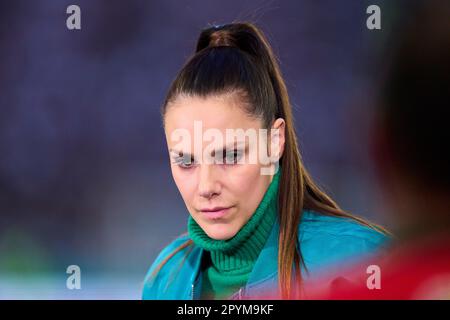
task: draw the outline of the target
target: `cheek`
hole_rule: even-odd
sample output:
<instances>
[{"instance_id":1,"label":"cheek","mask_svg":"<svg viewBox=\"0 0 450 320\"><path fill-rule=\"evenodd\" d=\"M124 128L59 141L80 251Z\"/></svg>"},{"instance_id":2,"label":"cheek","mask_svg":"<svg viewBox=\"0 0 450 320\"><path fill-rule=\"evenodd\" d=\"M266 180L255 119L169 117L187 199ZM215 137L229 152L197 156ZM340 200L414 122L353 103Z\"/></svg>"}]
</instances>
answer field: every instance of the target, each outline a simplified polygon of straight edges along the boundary
<instances>
[{"instance_id":1,"label":"cheek","mask_svg":"<svg viewBox=\"0 0 450 320\"><path fill-rule=\"evenodd\" d=\"M249 165L242 174L233 178L232 187L233 193L238 197L242 212L245 216L253 214L263 197L269 183L269 176L261 175L260 171L260 167L255 165Z\"/></svg>"},{"instance_id":2,"label":"cheek","mask_svg":"<svg viewBox=\"0 0 450 320\"><path fill-rule=\"evenodd\" d=\"M176 185L183 199L188 206L192 204L195 194L195 187L196 183L193 175L188 172L177 167L172 165L171 168L173 178Z\"/></svg>"},{"instance_id":3,"label":"cheek","mask_svg":"<svg viewBox=\"0 0 450 320\"><path fill-rule=\"evenodd\" d=\"M258 181L257 178L249 176L243 176L245 177L240 177L234 181L233 182L233 192L241 198L246 198L251 195L252 191L254 191L254 188L258 185Z\"/></svg>"}]
</instances>

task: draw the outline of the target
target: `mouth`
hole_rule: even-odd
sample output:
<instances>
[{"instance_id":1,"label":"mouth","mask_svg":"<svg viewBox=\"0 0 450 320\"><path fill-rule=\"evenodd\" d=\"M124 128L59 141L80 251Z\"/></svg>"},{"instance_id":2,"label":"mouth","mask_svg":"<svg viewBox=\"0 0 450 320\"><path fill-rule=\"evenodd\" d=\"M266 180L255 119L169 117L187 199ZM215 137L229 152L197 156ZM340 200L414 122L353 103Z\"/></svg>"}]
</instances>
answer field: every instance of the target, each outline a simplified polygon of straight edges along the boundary
<instances>
[{"instance_id":1,"label":"mouth","mask_svg":"<svg viewBox=\"0 0 450 320\"><path fill-rule=\"evenodd\" d=\"M221 207L205 208L200 210L200 211L206 218L211 219L219 219L225 217L229 212L232 207L233 206L229 207Z\"/></svg>"}]
</instances>

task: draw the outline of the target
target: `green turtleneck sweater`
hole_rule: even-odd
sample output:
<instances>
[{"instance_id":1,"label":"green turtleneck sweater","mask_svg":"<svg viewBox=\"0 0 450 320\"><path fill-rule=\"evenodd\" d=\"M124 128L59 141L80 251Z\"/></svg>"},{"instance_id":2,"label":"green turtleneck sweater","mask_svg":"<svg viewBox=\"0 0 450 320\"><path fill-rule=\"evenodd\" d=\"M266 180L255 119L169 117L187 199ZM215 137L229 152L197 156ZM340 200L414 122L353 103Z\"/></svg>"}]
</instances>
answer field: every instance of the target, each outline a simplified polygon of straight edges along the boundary
<instances>
[{"instance_id":1,"label":"green turtleneck sweater","mask_svg":"<svg viewBox=\"0 0 450 320\"><path fill-rule=\"evenodd\" d=\"M260 203L254 213L249 220L238 232L235 236L227 240L216 240L209 237L190 215L188 219L188 234L195 244L205 249L208 256L207 265L203 272L201 296L200 299L226 299L240 288L246 284L255 262L264 246L277 216L277 200L280 171L279 169L274 176Z\"/></svg>"}]
</instances>

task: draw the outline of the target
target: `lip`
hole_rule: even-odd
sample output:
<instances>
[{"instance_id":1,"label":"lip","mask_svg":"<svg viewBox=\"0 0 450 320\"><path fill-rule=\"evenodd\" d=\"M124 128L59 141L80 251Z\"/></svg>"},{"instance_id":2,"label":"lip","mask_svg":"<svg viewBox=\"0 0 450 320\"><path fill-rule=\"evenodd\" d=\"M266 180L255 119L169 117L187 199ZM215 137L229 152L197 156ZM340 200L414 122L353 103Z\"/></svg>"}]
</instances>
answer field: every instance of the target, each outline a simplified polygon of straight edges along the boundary
<instances>
[{"instance_id":1,"label":"lip","mask_svg":"<svg viewBox=\"0 0 450 320\"><path fill-rule=\"evenodd\" d=\"M207 218L212 219L218 219L223 217L229 212L232 207L216 207L212 208L208 208L202 209L200 210L202 214L204 214Z\"/></svg>"}]
</instances>

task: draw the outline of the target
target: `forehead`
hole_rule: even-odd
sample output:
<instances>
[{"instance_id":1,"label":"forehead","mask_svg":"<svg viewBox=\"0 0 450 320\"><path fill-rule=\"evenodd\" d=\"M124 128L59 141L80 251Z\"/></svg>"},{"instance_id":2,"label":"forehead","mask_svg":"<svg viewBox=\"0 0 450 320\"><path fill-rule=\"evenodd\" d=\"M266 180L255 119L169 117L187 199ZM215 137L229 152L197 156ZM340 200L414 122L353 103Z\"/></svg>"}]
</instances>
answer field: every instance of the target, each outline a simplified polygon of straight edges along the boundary
<instances>
[{"instance_id":1,"label":"forehead","mask_svg":"<svg viewBox=\"0 0 450 320\"><path fill-rule=\"evenodd\" d=\"M245 112L245 104L238 98L230 94L222 94L224 95L202 97L194 96L178 96L168 107L165 116L165 129L168 134L174 130L179 129L185 129L189 131L193 131L195 121L201 121L203 129L208 129L213 128L225 132L226 129L235 129L240 128L245 129L261 127L261 120L251 116Z\"/></svg>"}]
</instances>

